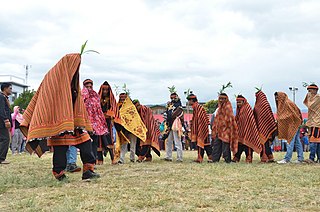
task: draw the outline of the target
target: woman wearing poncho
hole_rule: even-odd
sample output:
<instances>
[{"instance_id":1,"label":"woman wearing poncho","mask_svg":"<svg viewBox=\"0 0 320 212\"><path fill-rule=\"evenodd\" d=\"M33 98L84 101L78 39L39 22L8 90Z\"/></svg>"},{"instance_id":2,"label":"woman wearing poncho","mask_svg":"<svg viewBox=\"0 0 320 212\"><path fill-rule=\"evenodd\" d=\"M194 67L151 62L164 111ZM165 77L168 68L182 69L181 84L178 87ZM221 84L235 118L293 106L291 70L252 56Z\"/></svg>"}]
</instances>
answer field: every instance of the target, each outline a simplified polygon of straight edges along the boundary
<instances>
[{"instance_id":1,"label":"woman wearing poncho","mask_svg":"<svg viewBox=\"0 0 320 212\"><path fill-rule=\"evenodd\" d=\"M278 134L278 138L281 139L287 140L287 151L285 156L283 160L276 162L282 164L288 163L291 160L294 147L296 147L296 151L298 155L297 163L301 163L303 160L303 148L300 139L300 127L302 123L302 116L300 110L295 103L291 101L285 93L281 92L277 92L273 95L275 95L275 99L277 108L277 114Z\"/></svg>"},{"instance_id":2,"label":"woman wearing poncho","mask_svg":"<svg viewBox=\"0 0 320 212\"><path fill-rule=\"evenodd\" d=\"M27 139L27 149L30 153L35 152L39 157L43 154L43 150L46 141L48 146L53 146L54 151L53 158L53 173L57 180L64 180L66 177L64 173L67 161L66 157L66 153L69 145L73 145L80 149L80 154L83 165L83 171L82 180L99 177L94 171L95 158L92 152L90 135L86 131L92 131L92 127L88 119L79 84L79 71L81 60L81 54L68 54L61 59L46 75L23 115L24 120L20 126L21 130Z\"/></svg>"},{"instance_id":3,"label":"woman wearing poncho","mask_svg":"<svg viewBox=\"0 0 320 212\"><path fill-rule=\"evenodd\" d=\"M224 159L226 163L231 163L231 150L235 155L238 150L238 129L237 124L235 120L231 103L228 98L227 94L221 93L219 96L218 110L216 115L214 121L212 128L212 139L214 140L213 145L213 162L219 162L222 153Z\"/></svg>"}]
</instances>

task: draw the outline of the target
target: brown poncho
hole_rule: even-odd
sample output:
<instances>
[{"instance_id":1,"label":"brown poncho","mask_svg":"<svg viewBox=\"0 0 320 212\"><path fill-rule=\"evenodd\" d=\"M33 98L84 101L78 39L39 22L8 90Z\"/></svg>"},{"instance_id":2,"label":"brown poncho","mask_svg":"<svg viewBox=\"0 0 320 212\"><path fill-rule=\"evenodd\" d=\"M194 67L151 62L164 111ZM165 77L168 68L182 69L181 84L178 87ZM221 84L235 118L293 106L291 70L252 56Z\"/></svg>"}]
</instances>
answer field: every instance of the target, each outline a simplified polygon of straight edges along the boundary
<instances>
[{"instance_id":1,"label":"brown poncho","mask_svg":"<svg viewBox=\"0 0 320 212\"><path fill-rule=\"evenodd\" d=\"M296 104L291 101L285 93L281 92L277 92L278 96L277 108L277 112L278 134L278 138L287 140L288 143L290 143L297 132L297 131L299 127L302 123L302 117L300 109L298 108Z\"/></svg>"},{"instance_id":2,"label":"brown poncho","mask_svg":"<svg viewBox=\"0 0 320 212\"><path fill-rule=\"evenodd\" d=\"M159 132L155 119L154 119L152 110L146 106L142 105L141 106L141 107L139 111L138 111L143 122L147 129L146 138L145 142L140 142L141 147L142 146L146 145L150 145L153 147L152 148L157 155L160 156L160 152L159 141L158 139L160 135Z\"/></svg>"},{"instance_id":3,"label":"brown poncho","mask_svg":"<svg viewBox=\"0 0 320 212\"><path fill-rule=\"evenodd\" d=\"M234 155L235 154L236 154L238 150L238 129L233 112L232 106L230 102L226 96L227 100L222 106L219 102L218 109L218 110L214 120L214 123L212 127L212 137L215 138L217 137L224 142L230 143L230 148Z\"/></svg>"},{"instance_id":4,"label":"brown poncho","mask_svg":"<svg viewBox=\"0 0 320 212\"><path fill-rule=\"evenodd\" d=\"M261 144L259 133L254 116L253 111L246 99L244 99L244 104L240 107L242 108L237 108L237 112L235 118L238 128L239 142L253 149L255 152L260 153L262 149Z\"/></svg>"},{"instance_id":5,"label":"brown poncho","mask_svg":"<svg viewBox=\"0 0 320 212\"><path fill-rule=\"evenodd\" d=\"M39 139L44 140L48 139L48 145L75 145L91 139L87 133L78 133L74 136L70 135L65 135L64 138L57 136L61 133L70 132L74 132L78 129L82 129L88 131L92 131L92 127L87 115L80 88L79 81L79 69L81 61L81 57L80 54L68 54L61 59L45 76L36 93L29 104L23 115L24 121L20 126L21 130L28 140L27 147L28 151L35 151L40 156L42 153L38 145L32 142L39 143ZM32 148L28 148L28 146L32 143L33 143Z\"/></svg>"},{"instance_id":6,"label":"brown poncho","mask_svg":"<svg viewBox=\"0 0 320 212\"><path fill-rule=\"evenodd\" d=\"M277 130L277 125L270 105L265 94L261 91L256 92L256 100L255 105L253 111L258 128L260 134L261 140L261 144L265 144L268 140L272 138L273 133Z\"/></svg>"},{"instance_id":7,"label":"brown poncho","mask_svg":"<svg viewBox=\"0 0 320 212\"><path fill-rule=\"evenodd\" d=\"M207 145L210 145L210 142L208 137L209 135L209 129L208 127L210 123L209 119L204 108L197 102L196 102L192 105L193 111L192 123L191 128L191 139L192 141L196 141L197 145L198 146L202 148Z\"/></svg>"}]
</instances>

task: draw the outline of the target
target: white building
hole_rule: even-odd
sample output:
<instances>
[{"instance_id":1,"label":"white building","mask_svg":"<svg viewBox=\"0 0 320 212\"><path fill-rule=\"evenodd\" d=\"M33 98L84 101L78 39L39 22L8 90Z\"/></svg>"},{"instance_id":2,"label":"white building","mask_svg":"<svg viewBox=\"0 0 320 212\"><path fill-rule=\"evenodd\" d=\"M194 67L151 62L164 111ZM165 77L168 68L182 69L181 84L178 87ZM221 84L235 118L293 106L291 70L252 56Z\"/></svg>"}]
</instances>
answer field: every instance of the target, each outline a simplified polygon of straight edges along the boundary
<instances>
[{"instance_id":1,"label":"white building","mask_svg":"<svg viewBox=\"0 0 320 212\"><path fill-rule=\"evenodd\" d=\"M9 97L10 103L14 103L12 102L22 93L27 90L29 86L25 84L25 79L23 78L11 75L0 75L0 85L5 82L11 83L12 85L12 95Z\"/></svg>"}]
</instances>

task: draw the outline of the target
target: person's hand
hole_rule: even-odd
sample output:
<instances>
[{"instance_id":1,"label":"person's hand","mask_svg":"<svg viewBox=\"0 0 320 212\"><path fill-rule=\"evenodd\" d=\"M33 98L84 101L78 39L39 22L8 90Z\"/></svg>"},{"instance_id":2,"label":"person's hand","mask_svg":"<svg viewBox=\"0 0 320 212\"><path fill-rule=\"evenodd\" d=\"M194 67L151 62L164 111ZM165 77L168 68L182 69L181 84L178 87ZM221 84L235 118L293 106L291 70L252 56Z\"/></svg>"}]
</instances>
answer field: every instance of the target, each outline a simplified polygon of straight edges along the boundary
<instances>
[{"instance_id":1,"label":"person's hand","mask_svg":"<svg viewBox=\"0 0 320 212\"><path fill-rule=\"evenodd\" d=\"M8 130L9 129L11 128L11 124L9 120L5 120L5 126Z\"/></svg>"}]
</instances>

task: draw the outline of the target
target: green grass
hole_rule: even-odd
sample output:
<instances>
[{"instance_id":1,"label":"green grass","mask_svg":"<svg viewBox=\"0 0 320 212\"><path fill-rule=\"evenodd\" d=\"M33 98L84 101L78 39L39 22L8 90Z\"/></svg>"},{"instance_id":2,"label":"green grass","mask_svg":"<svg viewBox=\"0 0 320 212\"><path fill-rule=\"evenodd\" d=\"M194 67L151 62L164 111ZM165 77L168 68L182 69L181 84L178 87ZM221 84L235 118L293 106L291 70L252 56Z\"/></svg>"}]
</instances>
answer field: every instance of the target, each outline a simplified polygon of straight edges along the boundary
<instances>
[{"instance_id":1,"label":"green grass","mask_svg":"<svg viewBox=\"0 0 320 212\"><path fill-rule=\"evenodd\" d=\"M17 156L8 155L11 165L0 165L0 211L227 211L294 211L320 211L320 203L319 193L320 185L320 165L294 164L279 165L275 164L260 164L257 154L252 165L242 162L238 164L226 164L222 162L215 164L205 163L201 164L191 163L197 154L193 151L184 151L184 163L166 162L155 157L153 163L130 163L114 166L108 165L111 160L107 159L108 164L98 166L97 172L101 174L101 178L91 182L81 182L81 173L67 174L71 183L62 183L55 180L51 173L51 164L52 154L48 153L41 158L25 154ZM275 153L275 157L278 161L283 158L283 153Z\"/></svg>"}]
</instances>

